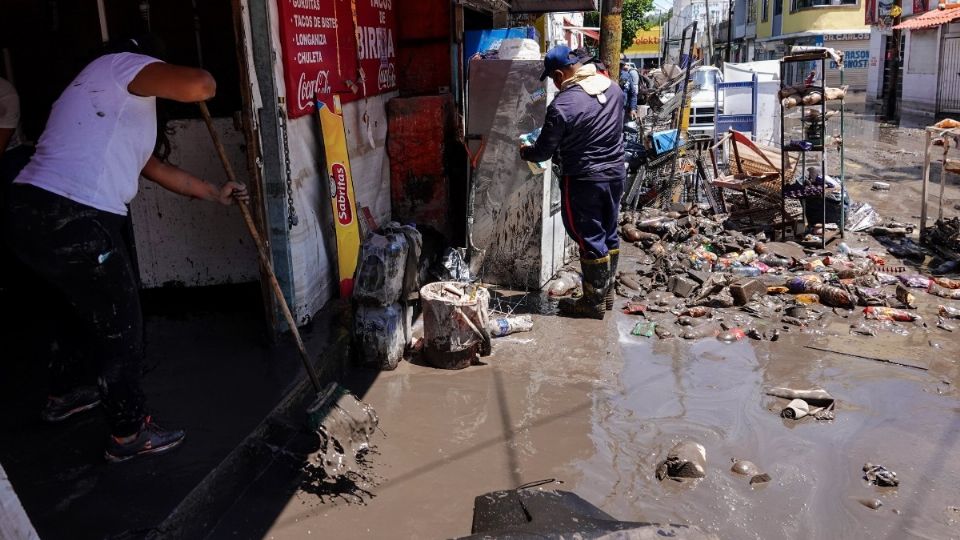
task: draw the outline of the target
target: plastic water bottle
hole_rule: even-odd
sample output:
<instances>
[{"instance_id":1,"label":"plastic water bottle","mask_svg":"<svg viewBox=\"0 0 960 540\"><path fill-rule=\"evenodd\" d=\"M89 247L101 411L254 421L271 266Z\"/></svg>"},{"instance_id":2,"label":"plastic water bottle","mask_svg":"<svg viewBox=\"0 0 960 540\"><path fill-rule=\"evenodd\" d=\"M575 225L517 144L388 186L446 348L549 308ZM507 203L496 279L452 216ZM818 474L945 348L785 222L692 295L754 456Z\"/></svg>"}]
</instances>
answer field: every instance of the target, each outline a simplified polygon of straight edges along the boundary
<instances>
[{"instance_id":1,"label":"plastic water bottle","mask_svg":"<svg viewBox=\"0 0 960 540\"><path fill-rule=\"evenodd\" d=\"M492 337L503 337L518 332L524 332L531 331L533 327L532 317L529 315L521 315L517 316L509 316L494 318L490 319L487 324L487 329Z\"/></svg>"},{"instance_id":2,"label":"plastic water bottle","mask_svg":"<svg viewBox=\"0 0 960 540\"><path fill-rule=\"evenodd\" d=\"M751 266L734 266L729 269L730 272L735 275L745 277L756 277L761 276L762 272L759 268Z\"/></svg>"}]
</instances>

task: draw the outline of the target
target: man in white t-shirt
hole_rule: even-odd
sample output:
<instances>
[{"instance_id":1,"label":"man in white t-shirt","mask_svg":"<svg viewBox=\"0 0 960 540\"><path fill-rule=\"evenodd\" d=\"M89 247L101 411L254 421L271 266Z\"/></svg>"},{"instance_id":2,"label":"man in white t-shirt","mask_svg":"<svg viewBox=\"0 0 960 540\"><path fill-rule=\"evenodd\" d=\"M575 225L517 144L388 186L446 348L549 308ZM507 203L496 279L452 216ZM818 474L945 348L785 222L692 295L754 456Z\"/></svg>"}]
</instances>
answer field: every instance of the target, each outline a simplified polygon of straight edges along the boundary
<instances>
[{"instance_id":1,"label":"man in white t-shirt","mask_svg":"<svg viewBox=\"0 0 960 540\"><path fill-rule=\"evenodd\" d=\"M123 232L127 219L127 206L137 193L140 175L178 194L228 205L249 199L244 185L229 182L220 187L169 164L154 154L155 144L164 127L158 128L156 106L157 97L188 103L207 100L215 94L216 83L206 70L167 64L148 54L140 42L129 40L87 65L54 103L46 127L38 141L36 153L11 186L6 227L7 239L22 262L69 301L65 309L49 306L51 317L66 316L81 323L89 358L95 359L98 388L82 385L82 381L63 378L64 352L51 351L51 392L42 416L48 422L58 422L102 404L111 428L105 456L108 461L117 462L172 449L184 441L184 431L161 429L146 412L141 383L143 356L143 324L138 285Z\"/></svg>"}]
</instances>

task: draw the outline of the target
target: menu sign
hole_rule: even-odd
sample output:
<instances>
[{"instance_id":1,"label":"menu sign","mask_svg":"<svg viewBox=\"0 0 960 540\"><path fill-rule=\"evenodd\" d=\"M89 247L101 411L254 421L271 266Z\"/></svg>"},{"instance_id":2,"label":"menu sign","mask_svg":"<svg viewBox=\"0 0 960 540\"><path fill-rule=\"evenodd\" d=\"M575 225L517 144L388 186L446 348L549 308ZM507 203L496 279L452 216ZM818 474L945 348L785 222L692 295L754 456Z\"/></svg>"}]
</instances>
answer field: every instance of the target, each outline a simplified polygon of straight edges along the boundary
<instances>
[{"instance_id":1,"label":"menu sign","mask_svg":"<svg viewBox=\"0 0 960 540\"><path fill-rule=\"evenodd\" d=\"M332 94L341 94L341 102L350 102L364 97L394 90L396 86L395 63L396 56L394 39L395 21L391 0L278 0L288 118L294 118L314 113L317 98L332 106Z\"/></svg>"},{"instance_id":2,"label":"menu sign","mask_svg":"<svg viewBox=\"0 0 960 540\"><path fill-rule=\"evenodd\" d=\"M396 61L395 32L396 25L392 4L393 0L355 0L357 11L358 39L358 49L361 66L363 68L367 95L373 95L396 90Z\"/></svg>"}]
</instances>

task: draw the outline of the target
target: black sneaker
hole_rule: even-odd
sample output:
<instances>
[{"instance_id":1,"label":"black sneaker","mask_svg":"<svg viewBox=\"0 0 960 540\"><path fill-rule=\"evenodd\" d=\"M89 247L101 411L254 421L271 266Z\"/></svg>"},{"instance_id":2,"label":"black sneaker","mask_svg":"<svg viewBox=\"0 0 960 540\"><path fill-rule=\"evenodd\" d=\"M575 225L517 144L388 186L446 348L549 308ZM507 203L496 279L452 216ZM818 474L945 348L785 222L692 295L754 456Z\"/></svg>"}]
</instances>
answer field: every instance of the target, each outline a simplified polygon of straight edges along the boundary
<instances>
[{"instance_id":1,"label":"black sneaker","mask_svg":"<svg viewBox=\"0 0 960 540\"><path fill-rule=\"evenodd\" d=\"M62 396L50 396L41 413L42 418L47 422L54 423L63 421L76 414L94 408L100 404L100 395L97 387L85 386L76 389Z\"/></svg>"},{"instance_id":2,"label":"black sneaker","mask_svg":"<svg viewBox=\"0 0 960 540\"><path fill-rule=\"evenodd\" d=\"M173 449L181 444L185 437L185 432L181 430L164 430L152 421L152 418L148 416L136 436L130 442L121 442L111 435L104 455L107 461L115 463L123 462L141 455L162 453Z\"/></svg>"}]
</instances>

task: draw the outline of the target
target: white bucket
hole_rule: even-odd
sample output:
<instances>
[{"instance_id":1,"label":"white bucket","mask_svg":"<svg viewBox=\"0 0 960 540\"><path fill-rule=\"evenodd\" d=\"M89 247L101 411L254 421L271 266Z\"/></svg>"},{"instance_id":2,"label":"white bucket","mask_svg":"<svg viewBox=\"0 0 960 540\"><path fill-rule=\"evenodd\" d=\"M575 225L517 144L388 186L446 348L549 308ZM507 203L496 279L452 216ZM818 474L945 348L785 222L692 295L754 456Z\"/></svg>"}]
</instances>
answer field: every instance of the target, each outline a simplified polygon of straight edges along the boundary
<instances>
[{"instance_id":1,"label":"white bucket","mask_svg":"<svg viewBox=\"0 0 960 540\"><path fill-rule=\"evenodd\" d=\"M420 295L423 310L424 330L424 356L427 362L436 367L444 369L462 369L476 362L481 354L488 354L489 340L485 330L489 317L489 293L485 288L474 285L448 281L428 284L421 288Z\"/></svg>"}]
</instances>

